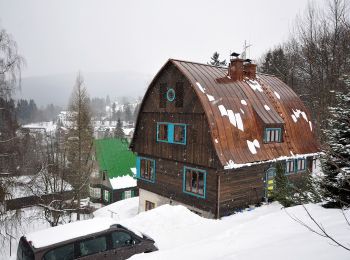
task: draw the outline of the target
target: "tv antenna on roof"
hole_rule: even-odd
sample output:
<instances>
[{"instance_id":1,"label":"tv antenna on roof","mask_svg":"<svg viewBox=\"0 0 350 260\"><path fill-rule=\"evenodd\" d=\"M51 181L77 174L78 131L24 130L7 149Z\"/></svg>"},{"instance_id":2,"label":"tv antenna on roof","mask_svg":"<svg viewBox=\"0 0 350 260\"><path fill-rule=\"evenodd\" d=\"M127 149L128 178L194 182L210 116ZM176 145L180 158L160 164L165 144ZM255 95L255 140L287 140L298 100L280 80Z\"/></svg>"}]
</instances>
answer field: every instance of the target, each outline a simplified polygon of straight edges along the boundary
<instances>
[{"instance_id":1,"label":"tv antenna on roof","mask_svg":"<svg viewBox=\"0 0 350 260\"><path fill-rule=\"evenodd\" d=\"M246 59L247 49L251 47L252 45L253 44L248 44L248 46L246 41L245 39L243 47L243 51L241 55L242 60L243 59Z\"/></svg>"}]
</instances>

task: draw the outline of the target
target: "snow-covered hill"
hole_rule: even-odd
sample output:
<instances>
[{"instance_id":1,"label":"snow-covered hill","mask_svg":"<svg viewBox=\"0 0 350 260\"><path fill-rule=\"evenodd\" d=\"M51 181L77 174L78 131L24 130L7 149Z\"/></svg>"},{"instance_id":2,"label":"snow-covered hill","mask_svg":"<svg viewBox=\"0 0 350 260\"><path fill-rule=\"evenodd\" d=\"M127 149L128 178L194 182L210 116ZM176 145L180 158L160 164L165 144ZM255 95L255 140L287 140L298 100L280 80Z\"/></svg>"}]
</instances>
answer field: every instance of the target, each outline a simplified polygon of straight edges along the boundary
<instances>
[{"instance_id":1,"label":"snow-covered hill","mask_svg":"<svg viewBox=\"0 0 350 260\"><path fill-rule=\"evenodd\" d=\"M175 259L217 259L221 260L232 259L245 260L243 259L293 260L332 259L337 260L350 259L350 252L334 245L330 240L321 237L311 232L306 228L293 220L290 216L297 218L314 228L315 226L300 205L283 210L280 204L274 203L217 220L205 219L193 213L183 206L177 206L165 205L152 210L138 214L138 197L123 200L102 208L94 212L94 217L111 217L122 224L150 235L155 240L160 251L152 253L135 255L130 259L164 259L168 260ZM318 205L310 204L305 205L312 215L334 238L348 246L350 242L350 228L340 210L334 209L325 209ZM35 230L43 229L48 225L38 224ZM344 212L350 218L350 209Z\"/></svg>"},{"instance_id":2,"label":"snow-covered hill","mask_svg":"<svg viewBox=\"0 0 350 260\"><path fill-rule=\"evenodd\" d=\"M151 254L136 255L131 259L223 259L250 259L286 260L291 259L305 260L318 259L350 259L350 252L336 246L330 241L311 232L291 218L287 213L299 219L313 227L315 226L309 218L301 205L283 210L280 204L274 203L217 220L205 219L193 213L183 206L175 206L165 205L150 211L141 213L130 218L131 214L137 212L137 199L133 198L113 204L96 212L94 216L111 216L111 212L120 212L113 217L120 218L121 223L144 232L154 238L160 250ZM332 209L325 209L318 205L308 204L307 208L310 212L325 228L331 234L340 241L348 245L350 244L350 226L346 222L340 210ZM345 214L350 215L349 209Z\"/></svg>"}]
</instances>

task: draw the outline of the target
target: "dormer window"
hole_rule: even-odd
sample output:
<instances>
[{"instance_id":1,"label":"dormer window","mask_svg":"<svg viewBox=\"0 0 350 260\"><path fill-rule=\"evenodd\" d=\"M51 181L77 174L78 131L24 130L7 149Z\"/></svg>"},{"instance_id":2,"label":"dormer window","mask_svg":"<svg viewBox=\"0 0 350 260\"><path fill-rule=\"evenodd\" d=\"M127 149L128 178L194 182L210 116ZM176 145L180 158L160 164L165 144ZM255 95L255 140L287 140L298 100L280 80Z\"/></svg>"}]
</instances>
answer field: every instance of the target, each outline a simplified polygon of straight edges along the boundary
<instances>
[{"instance_id":1,"label":"dormer window","mask_svg":"<svg viewBox=\"0 0 350 260\"><path fill-rule=\"evenodd\" d=\"M264 142L266 143L277 142L281 142L282 140L282 129L280 128L265 128L264 138Z\"/></svg>"}]
</instances>

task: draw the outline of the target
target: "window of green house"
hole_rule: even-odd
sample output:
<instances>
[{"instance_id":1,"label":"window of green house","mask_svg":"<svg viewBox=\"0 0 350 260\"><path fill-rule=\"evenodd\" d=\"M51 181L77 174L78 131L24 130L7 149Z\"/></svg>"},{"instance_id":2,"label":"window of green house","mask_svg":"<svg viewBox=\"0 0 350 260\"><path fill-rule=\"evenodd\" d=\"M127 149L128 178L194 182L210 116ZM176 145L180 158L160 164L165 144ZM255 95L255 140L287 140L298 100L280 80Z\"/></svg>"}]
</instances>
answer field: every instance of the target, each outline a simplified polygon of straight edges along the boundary
<instances>
[{"instance_id":1,"label":"window of green house","mask_svg":"<svg viewBox=\"0 0 350 260\"><path fill-rule=\"evenodd\" d=\"M103 197L105 202L110 202L110 192L108 190L104 190L103 195L104 193L104 197Z\"/></svg>"}]
</instances>

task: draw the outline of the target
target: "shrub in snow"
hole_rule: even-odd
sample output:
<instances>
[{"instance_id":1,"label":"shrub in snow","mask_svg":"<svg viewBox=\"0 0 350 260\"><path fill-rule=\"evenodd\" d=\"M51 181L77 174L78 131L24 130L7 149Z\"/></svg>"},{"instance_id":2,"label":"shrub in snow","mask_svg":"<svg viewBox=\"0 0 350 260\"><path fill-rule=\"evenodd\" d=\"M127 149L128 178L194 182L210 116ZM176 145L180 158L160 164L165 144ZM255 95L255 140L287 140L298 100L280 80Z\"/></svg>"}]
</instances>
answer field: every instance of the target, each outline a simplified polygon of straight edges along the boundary
<instances>
[{"instance_id":1,"label":"shrub in snow","mask_svg":"<svg viewBox=\"0 0 350 260\"><path fill-rule=\"evenodd\" d=\"M312 176L312 175L308 173L302 177L300 179L298 182L291 183L288 179L284 172L283 167L281 163L277 163L276 167L275 186L274 190L272 192L272 198L278 202L285 207L289 207L297 205L305 204L310 203L316 203L321 201L321 197L319 194L319 181Z\"/></svg>"}]
</instances>

